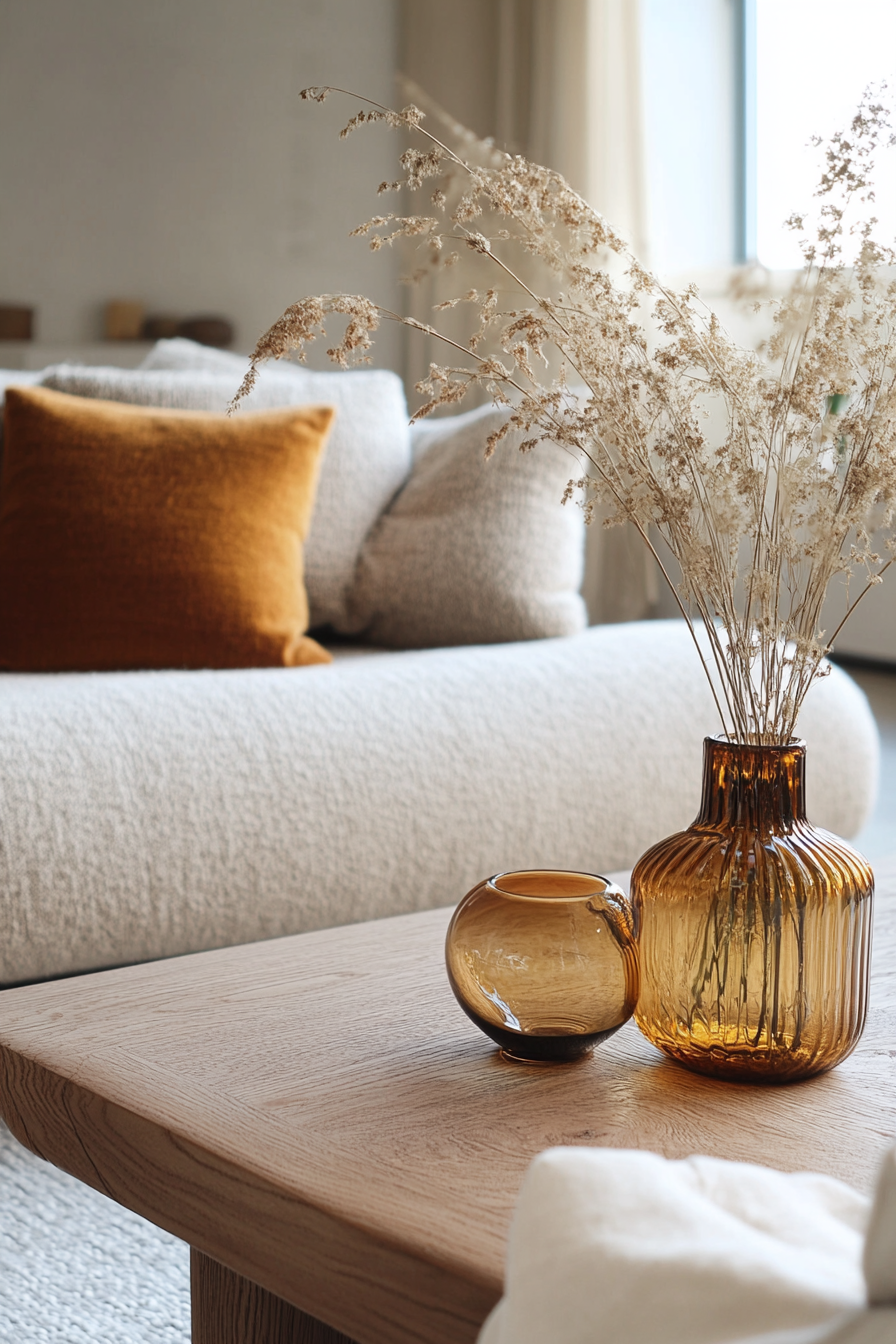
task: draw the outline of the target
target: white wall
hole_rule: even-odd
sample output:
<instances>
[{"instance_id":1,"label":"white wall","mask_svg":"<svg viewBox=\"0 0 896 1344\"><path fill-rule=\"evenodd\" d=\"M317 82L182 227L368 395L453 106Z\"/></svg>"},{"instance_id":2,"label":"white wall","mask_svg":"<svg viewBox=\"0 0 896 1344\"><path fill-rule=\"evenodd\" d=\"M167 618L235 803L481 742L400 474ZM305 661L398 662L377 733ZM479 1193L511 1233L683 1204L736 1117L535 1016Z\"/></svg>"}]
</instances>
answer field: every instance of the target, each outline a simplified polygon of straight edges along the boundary
<instances>
[{"instance_id":1,"label":"white wall","mask_svg":"<svg viewBox=\"0 0 896 1344\"><path fill-rule=\"evenodd\" d=\"M322 108L298 101L304 84L338 83L390 102L398 36L395 0L36 0L1 0L0 34L0 301L36 304L40 341L92 340L101 334L101 308L109 297L137 298L155 312L222 313L236 322L238 348L248 348L289 302L313 292L354 289L394 304L392 262L346 234L379 207L374 192L380 180L391 175L399 140L378 126L340 143L336 133L356 105L333 99ZM396 364L399 342L387 336L376 362Z\"/></svg>"}]
</instances>

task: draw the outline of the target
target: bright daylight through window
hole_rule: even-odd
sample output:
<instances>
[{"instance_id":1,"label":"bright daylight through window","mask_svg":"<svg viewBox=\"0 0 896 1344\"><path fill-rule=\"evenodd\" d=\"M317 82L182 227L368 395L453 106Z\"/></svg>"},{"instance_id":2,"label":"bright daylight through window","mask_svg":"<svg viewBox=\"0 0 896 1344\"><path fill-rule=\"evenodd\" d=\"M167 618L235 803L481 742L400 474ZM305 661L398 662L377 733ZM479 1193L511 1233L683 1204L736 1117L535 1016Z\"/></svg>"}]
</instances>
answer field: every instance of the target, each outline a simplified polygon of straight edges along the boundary
<instances>
[{"instance_id":1,"label":"bright daylight through window","mask_svg":"<svg viewBox=\"0 0 896 1344\"><path fill-rule=\"evenodd\" d=\"M788 216L809 206L821 169L820 153L809 144L812 135L828 138L834 131L847 127L866 85L889 78L892 94L896 97L896 0L756 0L756 253L760 262L774 271L802 265L797 236L783 225ZM896 148L882 153L875 173L877 237L886 242L896 237Z\"/></svg>"}]
</instances>

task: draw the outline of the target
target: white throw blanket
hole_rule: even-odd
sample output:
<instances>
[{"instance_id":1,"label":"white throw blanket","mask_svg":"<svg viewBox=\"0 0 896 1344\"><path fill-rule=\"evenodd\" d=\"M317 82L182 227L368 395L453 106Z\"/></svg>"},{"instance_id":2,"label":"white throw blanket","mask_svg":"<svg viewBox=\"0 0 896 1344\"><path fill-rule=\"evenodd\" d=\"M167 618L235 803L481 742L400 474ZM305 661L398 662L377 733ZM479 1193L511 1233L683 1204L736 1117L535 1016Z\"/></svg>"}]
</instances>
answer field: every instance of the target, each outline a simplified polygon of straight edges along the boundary
<instances>
[{"instance_id":1,"label":"white throw blanket","mask_svg":"<svg viewBox=\"0 0 896 1344\"><path fill-rule=\"evenodd\" d=\"M763 1167L699 1156L673 1162L648 1152L556 1147L539 1155L529 1168L520 1193L509 1237L504 1296L479 1334L481 1344L748 1344L896 1344L896 1148L884 1160L874 1201L833 1178L807 1173L785 1174Z\"/></svg>"}]
</instances>

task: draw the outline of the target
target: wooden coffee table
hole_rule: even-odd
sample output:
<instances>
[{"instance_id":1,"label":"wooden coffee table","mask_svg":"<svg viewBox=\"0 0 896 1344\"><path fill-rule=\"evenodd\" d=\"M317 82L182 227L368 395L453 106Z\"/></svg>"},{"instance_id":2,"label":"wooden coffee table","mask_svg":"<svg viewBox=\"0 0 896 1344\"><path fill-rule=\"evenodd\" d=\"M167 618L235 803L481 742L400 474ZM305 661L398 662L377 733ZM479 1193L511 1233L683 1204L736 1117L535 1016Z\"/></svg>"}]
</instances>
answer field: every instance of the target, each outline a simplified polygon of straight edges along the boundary
<instances>
[{"instance_id":1,"label":"wooden coffee table","mask_svg":"<svg viewBox=\"0 0 896 1344\"><path fill-rule=\"evenodd\" d=\"M18 989L0 994L0 1108L13 1133L32 1150L189 1242L193 1249L193 1337L197 1344L322 1344L348 1336L365 1344L457 1344L472 1340L500 1293L508 1222L524 1169L537 1151L557 1143L649 1148L674 1157L696 1152L834 1174L868 1191L882 1153L896 1137L896 870L896 864L878 874L875 970L869 1026L856 1053L834 1073L805 1083L769 1088L722 1084L687 1073L664 1060L630 1024L581 1065L526 1067L503 1062L456 1006L444 978L442 946L450 911L435 911Z\"/></svg>"}]
</instances>

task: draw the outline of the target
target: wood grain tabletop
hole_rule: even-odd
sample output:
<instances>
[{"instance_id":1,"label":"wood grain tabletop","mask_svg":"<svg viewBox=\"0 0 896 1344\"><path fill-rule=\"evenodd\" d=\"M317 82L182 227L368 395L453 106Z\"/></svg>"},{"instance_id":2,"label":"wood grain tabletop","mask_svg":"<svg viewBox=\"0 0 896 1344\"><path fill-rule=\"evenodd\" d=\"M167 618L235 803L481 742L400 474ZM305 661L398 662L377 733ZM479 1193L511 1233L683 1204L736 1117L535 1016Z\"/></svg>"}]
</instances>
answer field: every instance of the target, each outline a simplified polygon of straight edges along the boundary
<instances>
[{"instance_id":1,"label":"wood grain tabletop","mask_svg":"<svg viewBox=\"0 0 896 1344\"><path fill-rule=\"evenodd\" d=\"M879 871L871 1007L866 1033L855 1053L834 1072L804 1083L773 1087L727 1084L689 1074L663 1058L630 1023L582 1064L528 1067L505 1062L455 1005L444 974L443 944L450 911L438 910L21 988L0 993L0 1111L15 1135L33 1151L174 1233L206 1255L364 1344L472 1340L501 1289L507 1227L524 1170L535 1153L556 1143L648 1148L674 1158L697 1152L796 1170L823 1171L870 1190L881 1155L896 1137L896 863Z\"/></svg>"}]
</instances>

